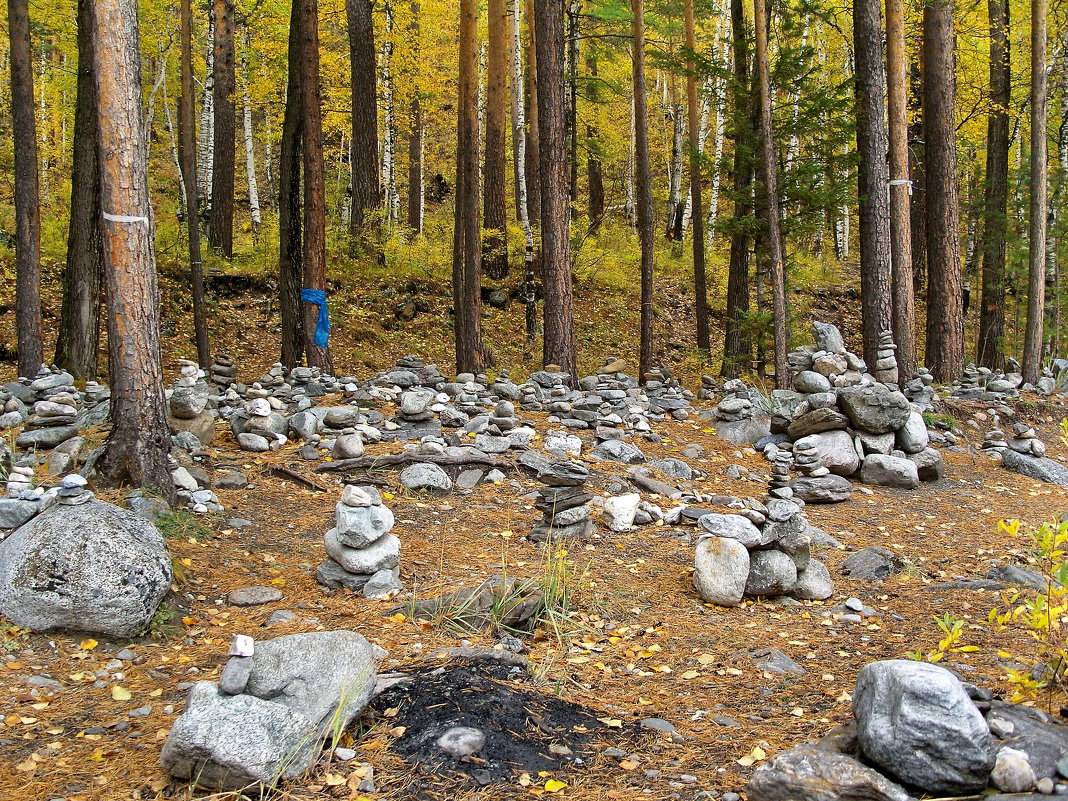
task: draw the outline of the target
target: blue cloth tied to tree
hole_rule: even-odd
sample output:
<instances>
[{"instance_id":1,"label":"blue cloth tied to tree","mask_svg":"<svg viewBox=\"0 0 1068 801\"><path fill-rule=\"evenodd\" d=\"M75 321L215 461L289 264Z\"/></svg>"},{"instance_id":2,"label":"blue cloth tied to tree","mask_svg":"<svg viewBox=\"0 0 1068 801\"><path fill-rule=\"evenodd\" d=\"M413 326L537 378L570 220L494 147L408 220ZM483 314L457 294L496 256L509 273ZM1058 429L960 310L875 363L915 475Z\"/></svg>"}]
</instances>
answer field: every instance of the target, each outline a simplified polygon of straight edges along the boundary
<instances>
[{"instance_id":1,"label":"blue cloth tied to tree","mask_svg":"<svg viewBox=\"0 0 1068 801\"><path fill-rule=\"evenodd\" d=\"M308 289L301 289L301 301L319 306L319 310L314 338L315 345L325 350L328 346L330 327L327 305L326 292L322 290Z\"/></svg>"}]
</instances>

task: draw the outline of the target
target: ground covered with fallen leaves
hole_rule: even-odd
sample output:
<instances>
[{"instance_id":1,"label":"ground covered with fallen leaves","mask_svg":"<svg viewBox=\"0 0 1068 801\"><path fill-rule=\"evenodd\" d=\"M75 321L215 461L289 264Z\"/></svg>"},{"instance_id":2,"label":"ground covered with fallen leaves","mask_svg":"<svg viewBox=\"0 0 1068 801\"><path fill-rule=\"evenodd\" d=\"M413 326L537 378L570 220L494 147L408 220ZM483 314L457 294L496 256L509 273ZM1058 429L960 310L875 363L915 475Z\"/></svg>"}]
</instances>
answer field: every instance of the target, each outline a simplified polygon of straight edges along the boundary
<instances>
[{"instance_id":1,"label":"ground covered with fallen leaves","mask_svg":"<svg viewBox=\"0 0 1068 801\"><path fill-rule=\"evenodd\" d=\"M692 587L693 545L668 526L647 526L569 544L566 558L573 624L564 632L539 630L526 642L530 668L500 681L590 710L597 723L583 741L589 757L558 771L516 771L505 781L437 784L395 745L406 734L398 707L370 714L340 742L358 753L350 762L324 757L310 774L277 790L276 798L506 798L545 794L575 799L689 799L741 788L754 765L779 750L821 735L850 716L850 691L863 664L933 647L942 636L932 618L950 612L966 621L963 646L946 660L976 683L1006 693L1005 663L1037 648L1024 633L994 633L984 623L998 593L928 588L958 577L982 577L993 564L1029 561L1026 544L997 529L1002 518L1021 518L1028 526L1059 517L1068 507L1065 490L998 469L983 455L945 452L947 478L914 491L858 488L848 503L807 507L809 520L844 543L845 551L819 549L837 584L833 599L793 606L763 601L728 610L704 605ZM218 491L228 515L175 527L169 539L178 574L177 595L146 638L115 643L72 635L37 635L0 624L0 798L17 800L117 801L121 799L228 797L173 784L158 766L160 747L184 702L183 682L218 678L231 637L239 632L259 639L322 629L353 629L388 650L381 672L424 670L434 650L469 643L492 647L495 635L474 635L388 611L397 603L319 587L314 575L344 478L314 473L292 445L265 456L240 452L228 431L209 450L212 460L242 466L253 484L243 491ZM539 485L517 469L504 482L439 496L415 496L399 487L396 470L360 474L377 484L398 518L394 533L402 540L401 575L405 589L421 599L468 587L497 574L539 580L550 561L544 548L521 539L540 515L524 495ZM693 482L704 493L764 497L767 465L761 456L730 446L698 422L668 422L660 444L638 442L650 459L676 454L688 442L704 446L706 456L689 462L706 476ZM838 568L848 553L869 545L890 547L906 564L905 571L874 583L847 578ZM1068 453L1054 434L1068 407L1052 402L1018 407L1058 457ZM226 604L229 591L252 585L275 586L285 595L278 603L241 609ZM754 662L768 648L780 649L805 668L803 676L766 673ZM853 595L882 614L860 624L839 622L829 611ZM513 731L550 745L569 741L567 731L541 731L536 713L515 721ZM595 492L627 473L623 465L589 460ZM641 729L638 720L659 717L677 727L675 735ZM320 485L322 492L270 469L281 465ZM296 613L293 622L264 625L278 608ZM741 479L727 478L724 470L735 463L748 469ZM963 431L977 446L983 435L965 424ZM113 659L124 648L137 658L117 664ZM384 444L368 448L377 454L401 448ZM235 517L253 522L239 529L226 523ZM524 415L546 431L542 415ZM955 411L968 420L979 406Z\"/></svg>"}]
</instances>

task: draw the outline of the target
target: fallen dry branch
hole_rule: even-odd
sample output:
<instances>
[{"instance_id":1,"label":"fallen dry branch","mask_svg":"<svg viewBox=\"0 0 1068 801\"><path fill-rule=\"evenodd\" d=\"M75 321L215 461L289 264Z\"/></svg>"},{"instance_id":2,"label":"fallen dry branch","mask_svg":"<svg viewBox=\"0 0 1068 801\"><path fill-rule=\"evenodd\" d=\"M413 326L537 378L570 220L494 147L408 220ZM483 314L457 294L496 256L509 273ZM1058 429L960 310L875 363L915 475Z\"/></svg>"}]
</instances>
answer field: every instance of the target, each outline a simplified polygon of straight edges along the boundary
<instances>
[{"instance_id":1,"label":"fallen dry branch","mask_svg":"<svg viewBox=\"0 0 1068 801\"><path fill-rule=\"evenodd\" d=\"M503 470L512 468L512 464L508 461L484 455L469 455L455 456L409 453L404 453L348 459L323 464L313 468L314 472L344 472L356 470L366 470L385 467L395 467L421 463L430 463L445 467L453 467L473 465L482 465Z\"/></svg>"}]
</instances>

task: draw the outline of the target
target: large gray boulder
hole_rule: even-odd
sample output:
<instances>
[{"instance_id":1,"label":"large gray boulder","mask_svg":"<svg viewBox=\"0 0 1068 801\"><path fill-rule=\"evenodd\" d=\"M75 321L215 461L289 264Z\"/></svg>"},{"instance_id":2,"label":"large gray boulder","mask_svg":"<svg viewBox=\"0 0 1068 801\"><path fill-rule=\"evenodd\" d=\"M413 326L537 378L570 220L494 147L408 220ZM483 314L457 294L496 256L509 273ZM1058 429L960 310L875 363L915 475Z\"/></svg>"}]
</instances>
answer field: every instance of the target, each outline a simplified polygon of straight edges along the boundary
<instances>
[{"instance_id":1,"label":"large gray boulder","mask_svg":"<svg viewBox=\"0 0 1068 801\"><path fill-rule=\"evenodd\" d=\"M755 770L746 788L748 801L908 801L910 797L904 789L850 756L822 750L810 744L803 744L777 755Z\"/></svg>"},{"instance_id":2,"label":"large gray boulder","mask_svg":"<svg viewBox=\"0 0 1068 801\"><path fill-rule=\"evenodd\" d=\"M906 423L896 433L897 445L907 454L919 453L929 446L929 434L922 415L918 412L912 410Z\"/></svg>"},{"instance_id":3,"label":"large gray boulder","mask_svg":"<svg viewBox=\"0 0 1068 801\"><path fill-rule=\"evenodd\" d=\"M698 518L698 527L703 531L714 536L736 540L749 549L767 545L772 541L770 535L766 537L763 531L746 518L736 514L726 514L710 513Z\"/></svg>"},{"instance_id":4,"label":"large gray boulder","mask_svg":"<svg viewBox=\"0 0 1068 801\"><path fill-rule=\"evenodd\" d=\"M957 678L946 669L936 665L906 660L887 660L869 664L860 671L853 698L853 707L860 747L867 760L889 777L933 795L966 795L980 792L987 784L995 759L997 749L986 722Z\"/></svg>"},{"instance_id":5,"label":"large gray boulder","mask_svg":"<svg viewBox=\"0 0 1068 801\"><path fill-rule=\"evenodd\" d=\"M403 469L398 477L403 487L412 491L447 492L452 489L452 480L442 467L436 464L430 463L416 463Z\"/></svg>"},{"instance_id":6,"label":"large gray boulder","mask_svg":"<svg viewBox=\"0 0 1068 801\"><path fill-rule=\"evenodd\" d=\"M845 344L844 339L838 328L832 324L818 321L814 321L811 325L811 332L817 348L830 353L842 353L845 349Z\"/></svg>"},{"instance_id":7,"label":"large gray boulder","mask_svg":"<svg viewBox=\"0 0 1068 801\"><path fill-rule=\"evenodd\" d=\"M252 657L232 656L220 677L220 685L235 694L224 692L212 682L197 682L191 691L185 712L175 721L161 754L162 766L175 777L191 780L203 787L234 790L296 776L308 768L327 737L344 730L367 707L377 679L377 667L371 644L359 634L349 631L327 631L292 635L256 643Z\"/></svg>"},{"instance_id":8,"label":"large gray boulder","mask_svg":"<svg viewBox=\"0 0 1068 801\"><path fill-rule=\"evenodd\" d=\"M95 499L79 505L56 505L29 521L0 544L0 611L16 624L37 631L63 629L99 633L118 638L131 638L143 632L169 588L172 578L171 561L162 536L152 523L133 512Z\"/></svg>"},{"instance_id":9,"label":"large gray boulder","mask_svg":"<svg viewBox=\"0 0 1068 801\"><path fill-rule=\"evenodd\" d=\"M796 441L795 448L804 449L811 447L815 449L820 465L826 467L834 474L842 476L852 475L860 466L860 459L851 436L843 429L808 435Z\"/></svg>"},{"instance_id":10,"label":"large gray boulder","mask_svg":"<svg viewBox=\"0 0 1068 801\"><path fill-rule=\"evenodd\" d=\"M175 778L193 782L202 787L224 790L239 790L260 784L272 785L283 778L293 778L308 768L318 748L308 720L278 704L249 695L225 695L213 681L199 681L191 688L184 713L174 722L161 754L161 765Z\"/></svg>"},{"instance_id":11,"label":"large gray boulder","mask_svg":"<svg viewBox=\"0 0 1068 801\"><path fill-rule=\"evenodd\" d=\"M909 459L879 454L870 454L865 457L861 470L860 477L862 482L871 485L903 489L916 489L920 483L917 464Z\"/></svg>"},{"instance_id":12,"label":"large gray boulder","mask_svg":"<svg viewBox=\"0 0 1068 801\"><path fill-rule=\"evenodd\" d=\"M852 492L852 485L846 478L837 475L832 474L816 477L803 476L793 480L790 485L793 490L794 496L808 503L837 503L850 499Z\"/></svg>"},{"instance_id":13,"label":"large gray boulder","mask_svg":"<svg viewBox=\"0 0 1068 801\"><path fill-rule=\"evenodd\" d=\"M1062 486L1068 486L1068 468L1058 462L1046 457L1038 457L1027 454L1021 454L1008 448L1002 454L1002 462L1004 467L1011 471L1039 481Z\"/></svg>"},{"instance_id":14,"label":"large gray boulder","mask_svg":"<svg viewBox=\"0 0 1068 801\"><path fill-rule=\"evenodd\" d=\"M765 551L755 551L750 554L750 570L745 589L745 595L751 597L777 597L790 593L797 585L798 573L796 565L790 556L778 550L769 550Z\"/></svg>"},{"instance_id":15,"label":"large gray boulder","mask_svg":"<svg viewBox=\"0 0 1068 801\"><path fill-rule=\"evenodd\" d=\"M710 536L701 538L696 548L695 561L694 585L699 594L706 602L726 607L737 606L742 600L750 568L750 556L745 546L736 539Z\"/></svg>"},{"instance_id":16,"label":"large gray boulder","mask_svg":"<svg viewBox=\"0 0 1068 801\"><path fill-rule=\"evenodd\" d=\"M901 392L891 390L883 384L875 384L866 386L848 387L840 389L838 395L839 405L856 428L876 434L882 434L894 432L903 427L909 420L912 410L910 402Z\"/></svg>"},{"instance_id":17,"label":"large gray boulder","mask_svg":"<svg viewBox=\"0 0 1068 801\"><path fill-rule=\"evenodd\" d=\"M606 440L597 444L591 451L589 455L593 458L600 460L615 461L627 464L639 464L647 461L645 454L633 444L620 440Z\"/></svg>"}]
</instances>

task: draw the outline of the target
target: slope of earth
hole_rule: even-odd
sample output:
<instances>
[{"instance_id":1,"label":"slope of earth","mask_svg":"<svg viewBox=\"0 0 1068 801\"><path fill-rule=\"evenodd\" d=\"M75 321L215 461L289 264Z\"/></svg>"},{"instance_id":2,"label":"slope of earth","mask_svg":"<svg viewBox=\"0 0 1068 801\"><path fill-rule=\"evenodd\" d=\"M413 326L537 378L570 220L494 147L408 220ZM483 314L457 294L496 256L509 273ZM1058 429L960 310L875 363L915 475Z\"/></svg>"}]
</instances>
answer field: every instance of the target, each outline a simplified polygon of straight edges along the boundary
<instances>
[{"instance_id":1,"label":"slope of earth","mask_svg":"<svg viewBox=\"0 0 1068 801\"><path fill-rule=\"evenodd\" d=\"M974 682L1005 693L1004 653L1031 654L1036 645L1025 635L994 634L982 623L999 598L992 592L927 589L930 585L960 577L981 577L992 564L1027 560L1023 547L997 527L1001 518L1019 518L1029 525L1060 517L1068 505L1064 490L995 468L984 456L946 452L947 479L914 491L860 490L843 505L807 507L810 520L843 543L845 551L820 549L837 583L833 599L796 605L759 602L728 610L704 605L692 588L693 543L666 526L641 527L617 534L606 530L557 554L567 566L574 623L559 635L541 630L527 643L531 674L523 686L588 708L620 739L595 738L595 755L580 768L541 775L519 774L509 782L469 786L447 797L511 798L554 791L569 799L689 799L739 788L761 756L821 735L850 716L850 693L862 665L933 646L942 637L932 618L949 612L966 621L964 642L977 650L952 654L950 663ZM248 527L208 518L171 529L169 542L180 576L177 600L153 628L153 636L136 642L93 642L74 635L35 635L5 626L0 648L0 798L22 801L233 797L173 785L157 766L161 744L184 702L183 682L217 678L232 634L244 633L260 639L316 629L354 629L386 649L382 672L399 672L425 665L432 650L464 643L493 646L496 636L460 634L446 626L388 613L393 604L320 587L314 577L343 480L331 474L313 474L291 446L264 457L241 452L227 433L219 438L211 458L242 465L252 481L250 489L219 492L230 518L245 518ZM378 470L362 475L380 486L397 517L403 586L418 597L437 596L500 574L539 581L553 557L522 538L539 516L526 496L538 484L518 469L501 483L436 497L413 495L400 488L396 471ZM349 763L324 758L312 772L271 795L280 799L413 798L414 766L390 747L402 733L390 717L379 714L342 739L358 756ZM767 465L761 456L728 445L698 423L668 422L661 443L637 442L650 459L674 455L688 442L705 447L704 458L689 460L707 476L694 482L704 493L763 496ZM839 566L848 553L869 545L888 546L907 564L904 571L875 584L843 576ZM252 585L276 586L285 596L277 603L243 609L226 604L229 591ZM1068 406L1051 401L1034 421L1054 457L1068 455L1054 433ZM829 610L853 595L882 614L858 624L837 621ZM753 661L770 648L778 648L804 668L804 674L772 674ZM622 465L590 460L591 486L602 492L627 472ZM655 716L671 723L678 731L632 733L635 722ZM314 491L271 467L284 466L324 487ZM296 614L291 622L266 625L267 617L281 608ZM726 477L731 464L745 467L741 480ZM547 429L543 416L530 414L541 433ZM377 445L374 454L399 449L397 445ZM445 797L430 788L421 797Z\"/></svg>"}]
</instances>

